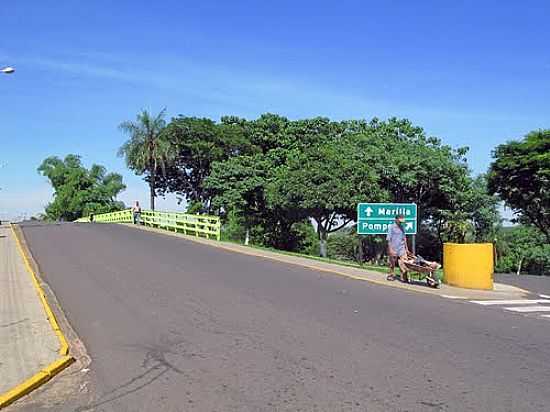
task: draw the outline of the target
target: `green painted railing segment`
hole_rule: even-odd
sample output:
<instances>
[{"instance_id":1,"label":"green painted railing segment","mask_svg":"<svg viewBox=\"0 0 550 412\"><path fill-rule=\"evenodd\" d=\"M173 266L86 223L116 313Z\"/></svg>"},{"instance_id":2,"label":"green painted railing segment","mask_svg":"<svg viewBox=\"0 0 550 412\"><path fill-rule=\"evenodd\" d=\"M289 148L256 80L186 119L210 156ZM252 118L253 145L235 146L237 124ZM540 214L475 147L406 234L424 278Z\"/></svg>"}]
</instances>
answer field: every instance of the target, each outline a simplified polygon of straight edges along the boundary
<instances>
[{"instance_id":1,"label":"green painted railing segment","mask_svg":"<svg viewBox=\"0 0 550 412\"><path fill-rule=\"evenodd\" d=\"M141 215L141 221L144 225L182 233L199 237L214 238L220 241L221 233L221 225L220 218L216 216L202 215L194 215L176 212L165 212L146 210L142 210ZM93 216L94 222L105 223L133 223L133 214L131 209L121 211L95 215ZM76 220L76 222L90 222L89 216Z\"/></svg>"},{"instance_id":2,"label":"green painted railing segment","mask_svg":"<svg viewBox=\"0 0 550 412\"><path fill-rule=\"evenodd\" d=\"M132 223L133 221L132 212L130 208L126 210L120 211L101 214L94 215L94 222L107 223ZM76 222L87 222L91 221L89 216L85 217L76 220Z\"/></svg>"}]
</instances>

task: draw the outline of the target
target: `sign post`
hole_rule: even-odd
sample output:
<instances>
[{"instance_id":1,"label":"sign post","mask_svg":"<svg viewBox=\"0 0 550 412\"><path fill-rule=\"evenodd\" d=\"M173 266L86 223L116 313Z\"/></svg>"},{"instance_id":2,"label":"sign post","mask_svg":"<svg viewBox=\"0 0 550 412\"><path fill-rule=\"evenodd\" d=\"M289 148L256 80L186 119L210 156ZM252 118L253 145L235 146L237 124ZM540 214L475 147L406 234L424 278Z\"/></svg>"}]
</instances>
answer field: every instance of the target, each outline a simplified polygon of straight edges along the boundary
<instances>
[{"instance_id":1,"label":"sign post","mask_svg":"<svg viewBox=\"0 0 550 412\"><path fill-rule=\"evenodd\" d=\"M402 215L405 217L404 230L406 235L413 235L413 253L416 253L415 248L415 236L417 232L417 205L413 203L359 203L357 207L357 233L360 235L366 235L387 234L390 225L394 222L397 215Z\"/></svg>"}]
</instances>

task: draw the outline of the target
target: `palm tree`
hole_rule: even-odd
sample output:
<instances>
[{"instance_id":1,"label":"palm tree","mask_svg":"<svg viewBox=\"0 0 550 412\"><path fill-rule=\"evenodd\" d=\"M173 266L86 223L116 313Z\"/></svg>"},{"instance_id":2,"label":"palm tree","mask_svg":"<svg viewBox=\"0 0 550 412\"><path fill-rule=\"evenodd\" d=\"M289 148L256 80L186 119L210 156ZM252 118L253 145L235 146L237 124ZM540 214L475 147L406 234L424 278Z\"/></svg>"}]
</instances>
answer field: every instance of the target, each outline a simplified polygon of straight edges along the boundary
<instances>
[{"instance_id":1,"label":"palm tree","mask_svg":"<svg viewBox=\"0 0 550 412\"><path fill-rule=\"evenodd\" d=\"M173 161L174 155L170 143L162 133L166 124L164 120L166 109L163 109L158 115L154 117L145 110L138 114L135 121L125 121L119 125L119 129L130 137L120 148L118 152L119 157L124 157L128 168L134 171L137 175L141 175L145 174L150 188L150 206L151 210L155 210L156 184L159 168L164 175L167 166Z\"/></svg>"}]
</instances>

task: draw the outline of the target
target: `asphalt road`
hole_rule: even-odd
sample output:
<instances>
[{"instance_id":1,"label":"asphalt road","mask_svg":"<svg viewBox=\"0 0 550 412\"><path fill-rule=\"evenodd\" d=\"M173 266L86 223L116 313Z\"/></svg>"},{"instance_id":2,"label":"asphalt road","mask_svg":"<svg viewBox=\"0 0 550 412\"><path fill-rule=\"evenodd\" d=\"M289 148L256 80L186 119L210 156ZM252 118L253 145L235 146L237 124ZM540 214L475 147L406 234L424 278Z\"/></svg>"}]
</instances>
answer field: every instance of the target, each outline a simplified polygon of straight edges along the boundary
<instances>
[{"instance_id":1,"label":"asphalt road","mask_svg":"<svg viewBox=\"0 0 550 412\"><path fill-rule=\"evenodd\" d=\"M235 254L185 240L112 225L69 224L45 226L31 226L24 228L31 250L76 332L83 341L92 360L89 373L91 396L66 399L62 406L35 408L44 411L271 411L549 411L550 407L550 321L493 310L473 304L370 284L250 256Z\"/></svg>"},{"instance_id":2,"label":"asphalt road","mask_svg":"<svg viewBox=\"0 0 550 412\"><path fill-rule=\"evenodd\" d=\"M524 289L529 291L534 295L543 295L550 296L550 276L542 276L524 275L518 276L515 274L495 274L495 281L516 286Z\"/></svg>"}]
</instances>

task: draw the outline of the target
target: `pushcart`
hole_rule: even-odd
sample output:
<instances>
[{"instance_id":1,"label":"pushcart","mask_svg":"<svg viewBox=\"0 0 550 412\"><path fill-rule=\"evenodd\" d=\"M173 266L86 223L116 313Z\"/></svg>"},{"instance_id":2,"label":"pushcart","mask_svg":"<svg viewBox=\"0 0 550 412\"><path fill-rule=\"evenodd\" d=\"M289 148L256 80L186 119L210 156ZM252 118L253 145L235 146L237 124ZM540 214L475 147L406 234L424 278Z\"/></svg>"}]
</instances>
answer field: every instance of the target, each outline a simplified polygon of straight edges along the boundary
<instances>
[{"instance_id":1,"label":"pushcart","mask_svg":"<svg viewBox=\"0 0 550 412\"><path fill-rule=\"evenodd\" d=\"M415 255L409 254L409 257L412 261L414 258L414 263L409 261L404 263L410 273L416 273L420 281L425 280L428 286L434 288L439 288L441 284L436 274L437 269L432 267L423 265L416 263L417 259ZM406 279L410 283L411 281L410 276Z\"/></svg>"}]
</instances>

